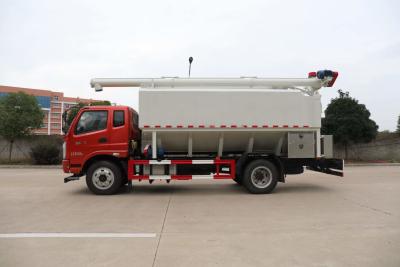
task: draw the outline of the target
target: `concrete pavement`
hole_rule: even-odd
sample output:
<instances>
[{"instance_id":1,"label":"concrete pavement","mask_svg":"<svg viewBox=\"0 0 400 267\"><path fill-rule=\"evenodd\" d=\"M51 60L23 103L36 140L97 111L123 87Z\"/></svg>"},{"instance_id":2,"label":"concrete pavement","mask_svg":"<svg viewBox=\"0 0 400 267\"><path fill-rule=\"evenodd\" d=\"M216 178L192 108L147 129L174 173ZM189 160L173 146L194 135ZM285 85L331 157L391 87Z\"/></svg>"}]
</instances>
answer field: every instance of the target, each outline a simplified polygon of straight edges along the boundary
<instances>
[{"instance_id":1,"label":"concrete pavement","mask_svg":"<svg viewBox=\"0 0 400 267\"><path fill-rule=\"evenodd\" d=\"M133 192L127 193L122 189L120 194L112 196L93 196L86 188L84 181L63 184L64 173L54 169L0 169L0 234L17 233L156 233L156 237L108 237L6 238L0 238L0 266L400 266L400 166L373 167L346 167L344 179L310 171L302 175L288 176L286 184L279 184L275 192L269 195L252 195L231 181L206 181L156 182L151 185L144 183L135 183Z\"/></svg>"}]
</instances>

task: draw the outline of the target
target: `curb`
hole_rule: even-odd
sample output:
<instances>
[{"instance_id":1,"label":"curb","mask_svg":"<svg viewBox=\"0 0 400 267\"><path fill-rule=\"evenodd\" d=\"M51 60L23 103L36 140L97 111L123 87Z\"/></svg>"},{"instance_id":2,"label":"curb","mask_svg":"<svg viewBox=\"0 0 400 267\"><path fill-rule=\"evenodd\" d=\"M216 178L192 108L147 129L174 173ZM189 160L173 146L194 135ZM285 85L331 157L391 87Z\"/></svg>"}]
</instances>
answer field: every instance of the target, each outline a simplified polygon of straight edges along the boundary
<instances>
[{"instance_id":1,"label":"curb","mask_svg":"<svg viewBox=\"0 0 400 267\"><path fill-rule=\"evenodd\" d=\"M374 166L378 167L383 166L400 166L400 163L350 163L346 164L345 162L344 166L346 167L361 166Z\"/></svg>"}]
</instances>

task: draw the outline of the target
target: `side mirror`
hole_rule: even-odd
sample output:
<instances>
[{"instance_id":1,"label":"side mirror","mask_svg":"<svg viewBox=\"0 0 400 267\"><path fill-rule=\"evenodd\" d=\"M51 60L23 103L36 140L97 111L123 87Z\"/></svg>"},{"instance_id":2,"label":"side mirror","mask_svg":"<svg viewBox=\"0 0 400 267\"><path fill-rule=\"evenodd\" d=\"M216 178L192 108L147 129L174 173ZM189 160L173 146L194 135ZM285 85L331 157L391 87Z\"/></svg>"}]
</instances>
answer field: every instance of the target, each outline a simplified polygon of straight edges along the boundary
<instances>
[{"instance_id":1,"label":"side mirror","mask_svg":"<svg viewBox=\"0 0 400 267\"><path fill-rule=\"evenodd\" d=\"M67 111L64 111L62 115L62 131L64 134L68 134L67 133L69 129L69 125L67 125Z\"/></svg>"}]
</instances>

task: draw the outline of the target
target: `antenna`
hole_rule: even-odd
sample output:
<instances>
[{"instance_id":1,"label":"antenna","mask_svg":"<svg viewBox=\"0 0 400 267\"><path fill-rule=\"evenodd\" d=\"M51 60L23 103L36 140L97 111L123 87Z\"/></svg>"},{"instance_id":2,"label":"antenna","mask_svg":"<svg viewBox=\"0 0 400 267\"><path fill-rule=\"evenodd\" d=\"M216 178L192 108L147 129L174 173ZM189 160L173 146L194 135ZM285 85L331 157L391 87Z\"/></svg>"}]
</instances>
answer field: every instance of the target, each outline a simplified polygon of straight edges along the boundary
<instances>
[{"instance_id":1,"label":"antenna","mask_svg":"<svg viewBox=\"0 0 400 267\"><path fill-rule=\"evenodd\" d=\"M189 57L189 78L191 75L191 65L193 61L193 57Z\"/></svg>"}]
</instances>

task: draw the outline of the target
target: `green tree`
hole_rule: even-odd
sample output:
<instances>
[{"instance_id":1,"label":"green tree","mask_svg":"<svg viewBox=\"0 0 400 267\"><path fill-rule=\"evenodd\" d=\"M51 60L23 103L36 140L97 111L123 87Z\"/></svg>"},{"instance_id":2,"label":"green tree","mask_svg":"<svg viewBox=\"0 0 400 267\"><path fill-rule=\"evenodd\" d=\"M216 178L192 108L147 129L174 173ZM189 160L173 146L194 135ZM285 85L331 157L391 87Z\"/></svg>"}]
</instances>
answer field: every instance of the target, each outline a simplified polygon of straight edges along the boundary
<instances>
[{"instance_id":1,"label":"green tree","mask_svg":"<svg viewBox=\"0 0 400 267\"><path fill-rule=\"evenodd\" d=\"M63 126L64 130L64 132L67 132L71 123L81 109L86 106L110 106L112 102L108 101L96 101L88 104L89 103L80 102L66 111L66 112L62 115L65 116L65 125Z\"/></svg>"},{"instance_id":2,"label":"green tree","mask_svg":"<svg viewBox=\"0 0 400 267\"><path fill-rule=\"evenodd\" d=\"M111 106L111 102L106 100L104 101L98 101L92 102L88 105L91 106Z\"/></svg>"},{"instance_id":3,"label":"green tree","mask_svg":"<svg viewBox=\"0 0 400 267\"><path fill-rule=\"evenodd\" d=\"M16 93L10 93L5 96L0 98L0 135L9 142L9 162L11 159L13 145L16 139L30 135L33 130L41 127L44 115L37 101L36 97L21 92Z\"/></svg>"},{"instance_id":4,"label":"green tree","mask_svg":"<svg viewBox=\"0 0 400 267\"><path fill-rule=\"evenodd\" d=\"M399 114L398 118L396 132L397 133L400 135L400 116Z\"/></svg>"},{"instance_id":5,"label":"green tree","mask_svg":"<svg viewBox=\"0 0 400 267\"><path fill-rule=\"evenodd\" d=\"M362 143L372 141L376 136L378 127L374 121L370 119L370 113L366 106L360 103L354 98L350 97L349 93L338 90L339 97L332 99L325 111L325 117L322 121L322 134L333 134L335 143L343 145L345 149L345 157L347 160L348 150L348 145L354 143Z\"/></svg>"},{"instance_id":6,"label":"green tree","mask_svg":"<svg viewBox=\"0 0 400 267\"><path fill-rule=\"evenodd\" d=\"M80 109L86 106L87 106L87 104L80 102L69 109L62 115L65 116L66 116L66 126L69 127L69 126L78 113Z\"/></svg>"}]
</instances>

